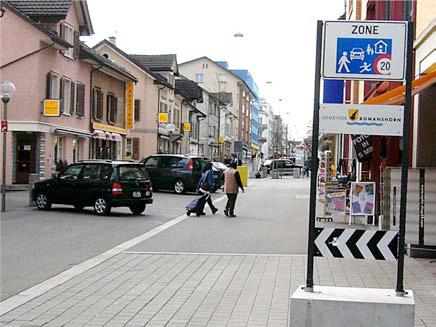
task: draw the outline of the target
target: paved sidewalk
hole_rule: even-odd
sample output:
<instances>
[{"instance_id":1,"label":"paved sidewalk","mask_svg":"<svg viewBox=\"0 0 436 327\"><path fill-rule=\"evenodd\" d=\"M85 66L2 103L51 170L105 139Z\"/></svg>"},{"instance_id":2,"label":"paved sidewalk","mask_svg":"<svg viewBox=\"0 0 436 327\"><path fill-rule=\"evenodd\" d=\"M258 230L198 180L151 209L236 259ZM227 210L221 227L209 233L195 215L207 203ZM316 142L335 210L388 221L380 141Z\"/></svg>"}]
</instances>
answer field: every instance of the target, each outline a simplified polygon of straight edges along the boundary
<instances>
[{"instance_id":1,"label":"paved sidewalk","mask_svg":"<svg viewBox=\"0 0 436 327\"><path fill-rule=\"evenodd\" d=\"M2 316L0 326L34 326L64 326L68 327L89 326L131 326L268 326L287 327L289 318L289 299L294 290L305 281L305 256L293 255L235 255L148 253L124 252L110 259ZM315 273L315 284L359 287L394 288L396 264L381 261L333 259L316 258ZM415 259L406 258L405 287L414 290L416 305L416 327L436 326L436 278Z\"/></svg>"}]
</instances>

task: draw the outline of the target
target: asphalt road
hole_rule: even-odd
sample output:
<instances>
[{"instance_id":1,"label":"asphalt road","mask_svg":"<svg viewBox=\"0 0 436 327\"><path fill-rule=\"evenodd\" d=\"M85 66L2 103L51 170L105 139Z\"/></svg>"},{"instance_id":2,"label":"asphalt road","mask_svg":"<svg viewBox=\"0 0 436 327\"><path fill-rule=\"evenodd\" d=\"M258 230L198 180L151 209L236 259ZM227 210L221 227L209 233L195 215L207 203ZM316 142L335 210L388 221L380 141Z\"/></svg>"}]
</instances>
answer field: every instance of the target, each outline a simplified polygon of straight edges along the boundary
<instances>
[{"instance_id":1,"label":"asphalt road","mask_svg":"<svg viewBox=\"0 0 436 327\"><path fill-rule=\"evenodd\" d=\"M154 204L148 206L143 215L133 216L127 208L115 208L107 218L94 215L90 207L79 213L70 207L56 205L51 211L27 210L21 207L7 212L1 219L1 301L52 277L67 269L184 214L184 206L196 195L178 195L170 193L154 193ZM304 254L306 250L307 219L309 179L297 180L288 177L280 180L254 180L244 194L239 195L236 206L237 218L225 218L223 212L225 203L222 192L213 195L220 210L214 217L210 213L210 209L206 207L207 216L188 218L166 230L128 249L129 252L166 252L288 254Z\"/></svg>"}]
</instances>

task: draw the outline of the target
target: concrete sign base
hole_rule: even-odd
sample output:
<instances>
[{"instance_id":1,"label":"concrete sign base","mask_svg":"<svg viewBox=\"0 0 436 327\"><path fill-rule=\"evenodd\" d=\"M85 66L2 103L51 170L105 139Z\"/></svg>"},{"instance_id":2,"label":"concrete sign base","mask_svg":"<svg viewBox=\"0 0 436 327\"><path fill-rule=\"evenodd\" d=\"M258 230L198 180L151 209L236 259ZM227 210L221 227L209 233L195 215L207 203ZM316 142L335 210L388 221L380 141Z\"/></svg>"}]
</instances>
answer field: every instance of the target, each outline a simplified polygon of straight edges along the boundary
<instances>
[{"instance_id":1,"label":"concrete sign base","mask_svg":"<svg viewBox=\"0 0 436 327\"><path fill-rule=\"evenodd\" d=\"M290 327L348 327L352 326L369 327L384 327L388 326L403 327L414 327L415 304L412 290L408 290L408 295L401 297L396 295L394 290L386 289L360 288L321 286L314 286L314 292L306 292L303 285L294 292L291 298L290 319Z\"/></svg>"}]
</instances>

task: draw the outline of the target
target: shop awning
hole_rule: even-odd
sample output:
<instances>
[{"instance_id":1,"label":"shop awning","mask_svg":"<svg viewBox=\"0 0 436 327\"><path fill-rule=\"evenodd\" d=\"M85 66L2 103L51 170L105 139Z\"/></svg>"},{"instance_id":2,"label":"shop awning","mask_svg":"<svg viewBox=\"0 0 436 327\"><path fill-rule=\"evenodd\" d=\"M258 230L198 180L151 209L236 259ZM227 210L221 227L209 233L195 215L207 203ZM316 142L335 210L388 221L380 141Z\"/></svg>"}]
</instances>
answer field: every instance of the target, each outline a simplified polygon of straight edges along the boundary
<instances>
[{"instance_id":1,"label":"shop awning","mask_svg":"<svg viewBox=\"0 0 436 327\"><path fill-rule=\"evenodd\" d=\"M404 104L405 88L405 84L394 89L373 98L371 98L363 102L365 104L374 104L397 105ZM412 96L420 92L435 83L436 83L436 71L435 71L416 79L412 83Z\"/></svg>"},{"instance_id":2,"label":"shop awning","mask_svg":"<svg viewBox=\"0 0 436 327\"><path fill-rule=\"evenodd\" d=\"M120 134L116 133L111 133L110 137L112 141L121 142L122 140L122 138Z\"/></svg>"},{"instance_id":3,"label":"shop awning","mask_svg":"<svg viewBox=\"0 0 436 327\"><path fill-rule=\"evenodd\" d=\"M54 133L65 134L80 137L84 138L88 138L91 137L91 133L85 131L75 130L76 129L63 128L55 127L53 130Z\"/></svg>"},{"instance_id":4,"label":"shop awning","mask_svg":"<svg viewBox=\"0 0 436 327\"><path fill-rule=\"evenodd\" d=\"M94 130L93 133L93 138L100 139L106 139L106 135L105 132L104 132L100 130Z\"/></svg>"}]
</instances>

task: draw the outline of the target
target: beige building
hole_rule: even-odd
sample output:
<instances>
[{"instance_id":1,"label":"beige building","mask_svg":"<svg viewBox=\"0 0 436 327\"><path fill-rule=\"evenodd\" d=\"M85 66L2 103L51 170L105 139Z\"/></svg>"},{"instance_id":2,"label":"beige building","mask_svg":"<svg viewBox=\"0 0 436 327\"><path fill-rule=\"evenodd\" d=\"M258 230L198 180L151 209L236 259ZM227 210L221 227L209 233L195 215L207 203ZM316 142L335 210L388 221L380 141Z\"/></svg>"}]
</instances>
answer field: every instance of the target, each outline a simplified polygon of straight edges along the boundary
<instances>
[{"instance_id":1,"label":"beige building","mask_svg":"<svg viewBox=\"0 0 436 327\"><path fill-rule=\"evenodd\" d=\"M227 104L222 108L219 121L219 137L221 160L226 156L230 156L233 152L233 142L238 140L244 135L250 135L244 128L244 132L240 131L242 124L238 123L244 107L244 118L248 117L245 110L249 110L250 106L245 103L248 95L248 102L250 102L252 97L251 92L243 80L229 70L225 63L220 64L207 57L202 57L180 64L179 67L181 74L196 82L204 89L212 94L216 94L221 101ZM252 124L244 121L244 126ZM240 102L244 94L244 103ZM245 143L249 144L248 138ZM228 101L224 99L229 97ZM239 140L244 142L244 139Z\"/></svg>"},{"instance_id":2,"label":"beige building","mask_svg":"<svg viewBox=\"0 0 436 327\"><path fill-rule=\"evenodd\" d=\"M95 50L112 61L116 63L135 76L138 81L135 85L134 92L134 115L133 128L126 140L126 157L135 160L140 160L159 151L157 146L158 142L158 114L160 98L162 92L162 100L166 100L168 94L172 87L163 77L155 73L116 46L115 39L112 39L113 43L105 39L94 46ZM180 117L176 110L181 107L176 101L174 105L175 114L170 119L170 123L175 123L177 133L180 129ZM167 89L165 95L163 95L163 89Z\"/></svg>"}]
</instances>

